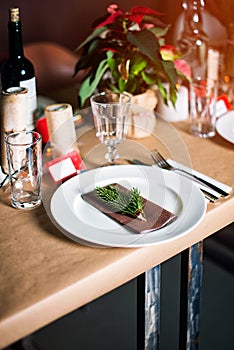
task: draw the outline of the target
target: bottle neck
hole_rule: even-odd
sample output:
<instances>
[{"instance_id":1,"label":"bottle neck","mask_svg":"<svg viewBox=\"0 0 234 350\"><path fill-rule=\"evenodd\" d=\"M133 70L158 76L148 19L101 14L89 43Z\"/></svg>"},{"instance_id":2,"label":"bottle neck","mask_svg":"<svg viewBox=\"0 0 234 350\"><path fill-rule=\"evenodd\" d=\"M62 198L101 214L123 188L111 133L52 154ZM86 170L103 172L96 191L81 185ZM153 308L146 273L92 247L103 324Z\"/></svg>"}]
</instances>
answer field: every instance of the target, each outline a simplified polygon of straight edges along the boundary
<instances>
[{"instance_id":1,"label":"bottle neck","mask_svg":"<svg viewBox=\"0 0 234 350\"><path fill-rule=\"evenodd\" d=\"M23 45L22 36L22 28L21 21L15 22L13 22L9 21L8 25L8 29L9 55L11 59L18 59L24 57Z\"/></svg>"},{"instance_id":2,"label":"bottle neck","mask_svg":"<svg viewBox=\"0 0 234 350\"><path fill-rule=\"evenodd\" d=\"M192 78L199 76L205 76L207 67L208 42L208 38L206 34L203 29L202 10L204 6L204 0L182 0L184 27L177 42L178 47L187 62L190 66L192 74Z\"/></svg>"},{"instance_id":3,"label":"bottle neck","mask_svg":"<svg viewBox=\"0 0 234 350\"><path fill-rule=\"evenodd\" d=\"M206 40L207 40L207 36L203 30L203 22L202 13L204 6L204 1L202 0L183 0L182 5L182 6L184 10L184 32L187 33L185 32L192 34L195 38L201 37L201 39Z\"/></svg>"}]
</instances>

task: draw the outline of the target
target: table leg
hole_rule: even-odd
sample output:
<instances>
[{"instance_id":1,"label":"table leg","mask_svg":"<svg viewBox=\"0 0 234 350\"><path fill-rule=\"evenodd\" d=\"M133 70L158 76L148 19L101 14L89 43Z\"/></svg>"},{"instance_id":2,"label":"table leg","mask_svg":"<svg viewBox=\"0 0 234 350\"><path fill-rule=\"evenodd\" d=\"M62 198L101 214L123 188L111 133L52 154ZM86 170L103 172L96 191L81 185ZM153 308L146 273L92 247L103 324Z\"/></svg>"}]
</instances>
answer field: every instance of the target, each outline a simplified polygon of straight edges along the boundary
<instances>
[{"instance_id":1,"label":"table leg","mask_svg":"<svg viewBox=\"0 0 234 350\"><path fill-rule=\"evenodd\" d=\"M159 350L160 321L160 300L161 278L161 265L157 265L157 266L149 270L144 274L138 277L138 350Z\"/></svg>"},{"instance_id":2,"label":"table leg","mask_svg":"<svg viewBox=\"0 0 234 350\"><path fill-rule=\"evenodd\" d=\"M202 281L203 259L203 242L199 242L181 253L181 281L180 304L180 326L179 349L182 350L199 350L200 325L200 307L201 291Z\"/></svg>"},{"instance_id":3,"label":"table leg","mask_svg":"<svg viewBox=\"0 0 234 350\"><path fill-rule=\"evenodd\" d=\"M203 262L203 242L199 242L181 253L181 273L180 310L180 323L179 346L179 350L199 350L200 322L200 308ZM161 282L161 265L156 266L144 274L138 277L138 350L159 350L160 324L160 304Z\"/></svg>"}]
</instances>

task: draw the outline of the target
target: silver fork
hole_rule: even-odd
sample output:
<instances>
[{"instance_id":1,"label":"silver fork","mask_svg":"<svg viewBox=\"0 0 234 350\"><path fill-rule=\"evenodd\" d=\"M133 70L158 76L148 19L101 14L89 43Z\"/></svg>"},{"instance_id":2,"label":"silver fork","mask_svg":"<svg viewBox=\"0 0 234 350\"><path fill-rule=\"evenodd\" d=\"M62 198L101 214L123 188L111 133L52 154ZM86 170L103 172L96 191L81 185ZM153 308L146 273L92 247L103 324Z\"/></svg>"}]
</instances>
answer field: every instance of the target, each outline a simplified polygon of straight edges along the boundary
<instances>
[{"instance_id":1,"label":"silver fork","mask_svg":"<svg viewBox=\"0 0 234 350\"><path fill-rule=\"evenodd\" d=\"M187 176L188 176L198 183L204 185L209 188L210 188L218 193L222 196L225 197L229 196L229 193L228 193L220 188L198 176L195 175L184 170L173 166L169 164L163 156L157 151L157 150L153 152L155 153L151 153L151 156L155 163L160 167L164 169L174 171L179 172Z\"/></svg>"}]
</instances>

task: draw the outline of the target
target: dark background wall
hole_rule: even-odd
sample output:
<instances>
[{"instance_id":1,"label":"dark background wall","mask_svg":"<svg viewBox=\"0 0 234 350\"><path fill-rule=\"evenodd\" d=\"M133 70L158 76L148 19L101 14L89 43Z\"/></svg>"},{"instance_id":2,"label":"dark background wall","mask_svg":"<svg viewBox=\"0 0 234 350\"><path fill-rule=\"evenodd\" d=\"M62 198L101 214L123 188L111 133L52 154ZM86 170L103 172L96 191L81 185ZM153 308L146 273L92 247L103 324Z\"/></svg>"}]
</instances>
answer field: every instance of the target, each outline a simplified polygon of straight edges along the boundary
<instances>
[{"instance_id":1,"label":"dark background wall","mask_svg":"<svg viewBox=\"0 0 234 350\"><path fill-rule=\"evenodd\" d=\"M108 0L16 0L0 0L0 59L7 51L8 46L7 41L7 33L8 11L10 7L17 6L21 8L21 16L23 24L23 36L25 44L37 41L53 41L73 50L78 46L88 33L91 25L94 20L106 13L106 7L116 1ZM173 30L173 26L177 18L182 11L182 0L120 0L116 2L122 9L126 11L135 6L142 5L150 7L163 13L162 19L166 23L171 24L171 29L168 37L169 41ZM220 13L219 6L219 0L206 0L206 9L214 13L218 18ZM222 17L228 18L228 14L222 13ZM228 11L229 5L227 4L224 10ZM224 25L227 23L224 21Z\"/></svg>"},{"instance_id":2,"label":"dark background wall","mask_svg":"<svg viewBox=\"0 0 234 350\"><path fill-rule=\"evenodd\" d=\"M25 46L25 55L30 59L34 66L37 79L37 90L39 94L46 95L60 101L58 93L58 89L79 84L82 78L79 74L73 79L74 68L79 56L75 52L76 47L82 42L91 31L91 25L98 18L106 14L106 7L111 4L113 0L21 0L0 0L0 66L8 56L8 24L9 8L16 6L20 7L23 27L23 39ZM175 39L178 35L178 29L182 30L181 12L182 14L182 0L120 0L116 3L125 11L129 11L132 7L142 5L147 6L162 13L161 20L165 23L171 25L167 38L167 44L175 44ZM216 22L211 25L205 26L209 31L207 32L213 46L220 47L225 41L222 34L220 37ZM25 45L44 41L51 42L55 44L59 44L70 50L66 52L60 49L51 48L32 45ZM69 101L68 102L75 106L77 105L77 92L74 93L74 98L70 98L73 95L74 89L69 93ZM206 9L209 9L209 3L218 4L219 0L206 0ZM62 91L61 99L64 100L64 91Z\"/></svg>"},{"instance_id":3,"label":"dark background wall","mask_svg":"<svg viewBox=\"0 0 234 350\"><path fill-rule=\"evenodd\" d=\"M0 0L0 58L7 50L7 33L8 11L10 7L16 6L20 7L23 26L23 33L24 43L28 43L38 41L53 41L72 49L75 49L87 35L93 21L106 13L106 7L113 2L109 0L37 0ZM181 0L120 0L115 2L124 10L128 10L132 7L140 5L147 6L164 13L162 19L167 23L173 23L181 10Z\"/></svg>"}]
</instances>

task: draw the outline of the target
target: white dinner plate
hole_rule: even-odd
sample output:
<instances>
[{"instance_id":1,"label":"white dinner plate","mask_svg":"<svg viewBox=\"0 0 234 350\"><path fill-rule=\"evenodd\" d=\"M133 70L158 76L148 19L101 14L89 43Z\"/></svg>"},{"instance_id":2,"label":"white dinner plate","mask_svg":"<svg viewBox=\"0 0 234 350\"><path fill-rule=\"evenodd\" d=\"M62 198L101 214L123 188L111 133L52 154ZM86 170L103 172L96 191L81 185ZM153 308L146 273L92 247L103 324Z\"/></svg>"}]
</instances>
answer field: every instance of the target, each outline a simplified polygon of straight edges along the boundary
<instances>
[{"instance_id":1,"label":"white dinner plate","mask_svg":"<svg viewBox=\"0 0 234 350\"><path fill-rule=\"evenodd\" d=\"M217 132L225 139L230 142L233 143L234 143L234 110L231 110L217 120L216 127Z\"/></svg>"},{"instance_id":2,"label":"white dinner plate","mask_svg":"<svg viewBox=\"0 0 234 350\"><path fill-rule=\"evenodd\" d=\"M78 242L97 245L115 247L138 247L156 244L165 241L175 239L180 236L187 233L201 221L206 211L206 202L202 193L191 181L177 174L156 167L129 165L116 165L88 171L72 178L60 186L53 195L51 201L51 212L53 221L65 235ZM83 200L81 195L92 190L97 186L103 186L112 183L118 183L128 188L137 187L140 191L141 195L146 198L177 215L177 219L167 226L152 232L143 234L133 233L98 210Z\"/></svg>"}]
</instances>

